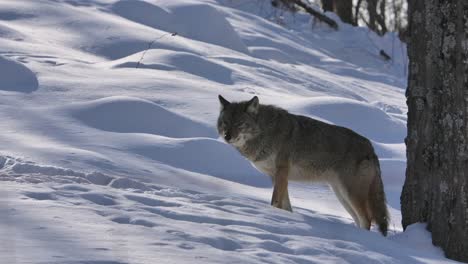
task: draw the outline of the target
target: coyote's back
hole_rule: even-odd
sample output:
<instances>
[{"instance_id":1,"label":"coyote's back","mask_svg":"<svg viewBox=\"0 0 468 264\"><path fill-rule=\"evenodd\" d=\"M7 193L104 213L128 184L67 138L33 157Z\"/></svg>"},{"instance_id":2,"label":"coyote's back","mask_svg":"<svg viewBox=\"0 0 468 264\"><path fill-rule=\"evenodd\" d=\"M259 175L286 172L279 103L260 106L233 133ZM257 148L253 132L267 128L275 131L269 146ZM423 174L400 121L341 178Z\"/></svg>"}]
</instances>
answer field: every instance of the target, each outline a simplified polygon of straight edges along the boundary
<instances>
[{"instance_id":1,"label":"coyote's back","mask_svg":"<svg viewBox=\"0 0 468 264\"><path fill-rule=\"evenodd\" d=\"M274 184L274 189L272 199L272 205L282 209L291 210L288 192L288 180L299 181L323 181L329 183L339 200L352 217L358 226L369 229L372 221L376 222L381 232L386 235L388 224L388 215L378 159L369 140L347 128L331 125L308 117L291 114L285 110L269 105L260 105L257 96L249 101L231 103L220 96L221 112L218 121L218 131L228 143L232 145L261 171L271 177Z\"/></svg>"}]
</instances>

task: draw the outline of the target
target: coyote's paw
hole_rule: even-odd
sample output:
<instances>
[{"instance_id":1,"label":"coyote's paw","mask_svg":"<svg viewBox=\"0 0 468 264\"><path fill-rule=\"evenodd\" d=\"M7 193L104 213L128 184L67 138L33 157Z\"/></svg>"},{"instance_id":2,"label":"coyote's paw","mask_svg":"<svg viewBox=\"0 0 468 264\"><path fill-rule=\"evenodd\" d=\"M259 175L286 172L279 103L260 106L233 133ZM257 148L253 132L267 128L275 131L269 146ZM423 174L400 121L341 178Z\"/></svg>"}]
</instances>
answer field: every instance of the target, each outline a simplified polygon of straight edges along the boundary
<instances>
[{"instance_id":1,"label":"coyote's paw","mask_svg":"<svg viewBox=\"0 0 468 264\"><path fill-rule=\"evenodd\" d=\"M275 207L279 209L282 209L287 211L292 212L292 209L290 205L286 205L286 206L281 204L279 201L278 201L273 202L272 200L271 204L274 208Z\"/></svg>"}]
</instances>

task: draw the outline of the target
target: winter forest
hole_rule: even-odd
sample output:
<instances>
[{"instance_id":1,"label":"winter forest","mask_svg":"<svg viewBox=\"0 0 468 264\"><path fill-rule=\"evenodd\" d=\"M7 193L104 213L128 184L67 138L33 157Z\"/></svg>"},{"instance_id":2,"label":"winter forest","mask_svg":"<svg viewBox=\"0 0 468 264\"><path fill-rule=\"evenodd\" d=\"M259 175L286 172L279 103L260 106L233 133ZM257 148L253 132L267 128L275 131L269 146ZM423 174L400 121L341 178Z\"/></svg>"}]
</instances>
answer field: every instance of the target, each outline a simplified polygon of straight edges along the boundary
<instances>
[{"instance_id":1,"label":"winter forest","mask_svg":"<svg viewBox=\"0 0 468 264\"><path fill-rule=\"evenodd\" d=\"M283 264L326 263L468 263L468 1L459 0L0 0L0 264L49 264L260 263Z\"/></svg>"}]
</instances>

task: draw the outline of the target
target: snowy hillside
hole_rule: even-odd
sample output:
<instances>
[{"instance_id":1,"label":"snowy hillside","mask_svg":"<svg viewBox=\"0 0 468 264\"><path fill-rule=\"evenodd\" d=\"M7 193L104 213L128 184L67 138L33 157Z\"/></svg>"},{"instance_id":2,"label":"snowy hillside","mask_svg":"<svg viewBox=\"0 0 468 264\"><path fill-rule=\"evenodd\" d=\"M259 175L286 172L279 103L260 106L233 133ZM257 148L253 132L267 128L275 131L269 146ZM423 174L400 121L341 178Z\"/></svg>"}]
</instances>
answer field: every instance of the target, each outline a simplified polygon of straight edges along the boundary
<instances>
[{"instance_id":1,"label":"snowy hillside","mask_svg":"<svg viewBox=\"0 0 468 264\"><path fill-rule=\"evenodd\" d=\"M405 162L406 108L404 92L406 81L406 48L391 33L381 38L364 28L354 28L340 23L340 31L334 31L302 14L291 15L272 9L268 1L194 0L0 0L0 216L0 263L87 263L91 264L166 263L449 263L440 249L433 247L423 224L414 225L402 234L399 197L404 179ZM294 214L270 207L271 181L217 136L215 125L219 110L218 93L230 100L245 100L257 95L262 103L278 105L291 111L350 128L371 139L379 156L392 220L388 237L383 237L375 230L368 232L357 228L328 187L321 184L290 184L290 192ZM377 54L382 48L394 58L386 62Z\"/></svg>"}]
</instances>

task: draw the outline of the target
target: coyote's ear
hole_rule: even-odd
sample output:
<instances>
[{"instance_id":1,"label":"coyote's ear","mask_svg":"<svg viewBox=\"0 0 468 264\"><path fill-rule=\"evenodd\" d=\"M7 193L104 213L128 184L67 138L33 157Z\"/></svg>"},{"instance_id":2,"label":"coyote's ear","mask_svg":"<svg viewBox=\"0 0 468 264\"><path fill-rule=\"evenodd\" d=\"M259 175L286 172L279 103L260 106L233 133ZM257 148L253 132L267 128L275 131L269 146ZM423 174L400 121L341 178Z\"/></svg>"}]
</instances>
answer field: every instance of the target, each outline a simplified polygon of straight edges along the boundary
<instances>
[{"instance_id":1,"label":"coyote's ear","mask_svg":"<svg viewBox=\"0 0 468 264\"><path fill-rule=\"evenodd\" d=\"M254 96L251 100L247 102L247 106L246 111L249 113L253 114L257 114L258 112L259 104L259 100L257 96Z\"/></svg>"},{"instance_id":2,"label":"coyote's ear","mask_svg":"<svg viewBox=\"0 0 468 264\"><path fill-rule=\"evenodd\" d=\"M231 103L228 101L220 95L218 95L219 100L221 105L221 110L223 109Z\"/></svg>"}]
</instances>

